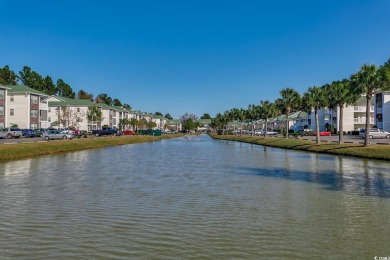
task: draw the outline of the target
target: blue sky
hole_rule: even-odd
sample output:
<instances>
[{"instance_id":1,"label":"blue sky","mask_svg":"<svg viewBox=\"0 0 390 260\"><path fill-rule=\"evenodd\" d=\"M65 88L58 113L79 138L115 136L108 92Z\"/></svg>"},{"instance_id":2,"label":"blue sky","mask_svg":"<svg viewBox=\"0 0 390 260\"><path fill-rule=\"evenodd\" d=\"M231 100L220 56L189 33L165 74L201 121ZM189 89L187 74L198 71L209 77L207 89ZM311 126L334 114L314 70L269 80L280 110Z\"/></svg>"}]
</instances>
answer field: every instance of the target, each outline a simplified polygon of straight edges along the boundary
<instances>
[{"instance_id":1,"label":"blue sky","mask_svg":"<svg viewBox=\"0 0 390 260\"><path fill-rule=\"evenodd\" d=\"M258 104L260 100L268 99L272 101L279 97L279 91L286 86L291 87L302 93L310 86L321 85L350 76L365 63L380 65L390 58L390 0L342 1L338 0L320 1L307 0L293 1L199 1L111 1L53 0L27 1L0 0L0 66L8 65L17 73L25 64L42 75L49 75L55 80L62 78L76 91L83 89L94 94L105 93L143 111L169 113L177 118L186 112L194 113L199 116L205 113L215 114L234 107L245 108L250 104Z\"/></svg>"}]
</instances>

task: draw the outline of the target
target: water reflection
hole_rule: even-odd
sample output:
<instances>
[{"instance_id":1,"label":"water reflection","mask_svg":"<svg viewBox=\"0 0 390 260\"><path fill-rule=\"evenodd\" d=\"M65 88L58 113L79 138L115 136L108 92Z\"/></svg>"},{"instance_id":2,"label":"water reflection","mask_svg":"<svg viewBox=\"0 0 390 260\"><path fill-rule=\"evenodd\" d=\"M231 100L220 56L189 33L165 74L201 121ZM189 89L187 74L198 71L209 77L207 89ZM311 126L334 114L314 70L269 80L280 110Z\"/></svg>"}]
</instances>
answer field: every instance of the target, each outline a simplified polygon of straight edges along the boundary
<instances>
[{"instance_id":1,"label":"water reflection","mask_svg":"<svg viewBox=\"0 0 390 260\"><path fill-rule=\"evenodd\" d=\"M289 150L281 163L281 167L251 167L237 167L237 172L243 174L249 174L266 177L280 178L293 181L300 181L324 185L327 190L342 191L355 194L367 196L372 196L384 198L390 198L390 177L386 163L371 161L351 159L351 158L321 156L317 154L311 155L311 160L304 163L301 162L297 165L289 155ZM326 160L326 164L322 163Z\"/></svg>"},{"instance_id":2,"label":"water reflection","mask_svg":"<svg viewBox=\"0 0 390 260\"><path fill-rule=\"evenodd\" d=\"M284 150L248 144L213 140L205 135L158 142L123 146L42 157L0 164L0 258L49 259L65 258L88 259L108 258L113 259L185 259L190 256L201 259L285 259L354 258L369 258L376 255L387 255L389 241L387 229L390 211L388 163Z\"/></svg>"}]
</instances>

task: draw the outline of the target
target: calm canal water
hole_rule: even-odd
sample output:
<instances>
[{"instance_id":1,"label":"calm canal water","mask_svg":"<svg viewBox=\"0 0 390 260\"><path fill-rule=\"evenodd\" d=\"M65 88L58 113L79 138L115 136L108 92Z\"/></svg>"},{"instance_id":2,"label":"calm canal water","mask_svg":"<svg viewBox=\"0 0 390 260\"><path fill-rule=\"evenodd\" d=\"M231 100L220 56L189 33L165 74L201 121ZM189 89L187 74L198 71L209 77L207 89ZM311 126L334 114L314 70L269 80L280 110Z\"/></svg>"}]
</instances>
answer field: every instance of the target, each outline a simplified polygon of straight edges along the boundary
<instances>
[{"instance_id":1,"label":"calm canal water","mask_svg":"<svg viewBox=\"0 0 390 260\"><path fill-rule=\"evenodd\" d=\"M306 153L211 139L207 136L187 137L151 143L131 145L42 157L0 164L0 258L43 259L107 259L266 259L273 258L296 259L372 259L376 256L390 256L390 167L389 163Z\"/></svg>"}]
</instances>

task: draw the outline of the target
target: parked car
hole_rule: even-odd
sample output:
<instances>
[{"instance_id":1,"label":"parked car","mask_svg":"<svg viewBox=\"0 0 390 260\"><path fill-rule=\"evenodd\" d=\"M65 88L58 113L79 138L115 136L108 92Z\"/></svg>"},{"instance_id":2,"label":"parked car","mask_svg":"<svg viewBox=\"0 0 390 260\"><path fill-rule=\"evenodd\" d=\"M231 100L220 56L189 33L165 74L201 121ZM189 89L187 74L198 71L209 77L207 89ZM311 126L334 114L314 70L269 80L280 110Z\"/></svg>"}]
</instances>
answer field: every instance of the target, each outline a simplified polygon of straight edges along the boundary
<instances>
[{"instance_id":1,"label":"parked car","mask_svg":"<svg viewBox=\"0 0 390 260\"><path fill-rule=\"evenodd\" d=\"M45 140L62 139L73 139L74 136L71 134L59 131L60 130L50 130L46 132L45 131L44 136Z\"/></svg>"},{"instance_id":2,"label":"parked car","mask_svg":"<svg viewBox=\"0 0 390 260\"><path fill-rule=\"evenodd\" d=\"M103 128L99 130L92 130L92 134L98 137L99 136L108 135L112 135L116 136L121 134L120 133L117 129L109 128Z\"/></svg>"},{"instance_id":3,"label":"parked car","mask_svg":"<svg viewBox=\"0 0 390 260\"><path fill-rule=\"evenodd\" d=\"M320 131L319 134L321 136L331 136L331 132L329 131ZM314 131L312 134L312 136L316 136L317 134L318 133Z\"/></svg>"},{"instance_id":4,"label":"parked car","mask_svg":"<svg viewBox=\"0 0 390 260\"><path fill-rule=\"evenodd\" d=\"M389 139L390 137L390 133L382 130L382 129L375 128L371 128L370 130L369 128L369 139L378 138L385 138ZM361 129L359 132L359 136L363 138L365 138L366 131L365 129Z\"/></svg>"},{"instance_id":5,"label":"parked car","mask_svg":"<svg viewBox=\"0 0 390 260\"><path fill-rule=\"evenodd\" d=\"M121 132L123 133L121 134L126 135L135 135L135 132L131 130L126 130Z\"/></svg>"},{"instance_id":6,"label":"parked car","mask_svg":"<svg viewBox=\"0 0 390 260\"><path fill-rule=\"evenodd\" d=\"M164 132L162 133L167 134L172 134L174 133L170 130L164 130Z\"/></svg>"},{"instance_id":7,"label":"parked car","mask_svg":"<svg viewBox=\"0 0 390 260\"><path fill-rule=\"evenodd\" d=\"M263 135L263 131L261 130L257 130L253 133L258 136L260 135Z\"/></svg>"},{"instance_id":8,"label":"parked car","mask_svg":"<svg viewBox=\"0 0 390 260\"><path fill-rule=\"evenodd\" d=\"M39 129L35 129L36 136L38 137L42 137L44 132L46 129L41 128Z\"/></svg>"},{"instance_id":9,"label":"parked car","mask_svg":"<svg viewBox=\"0 0 390 260\"><path fill-rule=\"evenodd\" d=\"M267 133L267 135L272 136L276 136L278 133L277 132L268 130ZM264 130L257 130L253 133L256 135L264 135Z\"/></svg>"},{"instance_id":10,"label":"parked car","mask_svg":"<svg viewBox=\"0 0 390 260\"><path fill-rule=\"evenodd\" d=\"M36 137L36 133L35 130L29 129L26 129L22 130L22 133L23 137L27 137L25 138L29 137L31 138Z\"/></svg>"},{"instance_id":11,"label":"parked car","mask_svg":"<svg viewBox=\"0 0 390 260\"><path fill-rule=\"evenodd\" d=\"M18 128L3 128L5 129L1 129L2 133L2 136L5 138L20 138L22 135L22 130Z\"/></svg>"},{"instance_id":12,"label":"parked car","mask_svg":"<svg viewBox=\"0 0 390 260\"><path fill-rule=\"evenodd\" d=\"M74 135L74 136L79 137L83 136L84 134L84 132L82 130L76 129L74 131L73 129Z\"/></svg>"},{"instance_id":13,"label":"parked car","mask_svg":"<svg viewBox=\"0 0 390 260\"><path fill-rule=\"evenodd\" d=\"M74 135L75 133L75 131L69 128L63 128L59 129L61 132L68 133Z\"/></svg>"},{"instance_id":14,"label":"parked car","mask_svg":"<svg viewBox=\"0 0 390 260\"><path fill-rule=\"evenodd\" d=\"M6 133L7 132L3 131L3 129L0 129L0 139L2 139L6 137Z\"/></svg>"}]
</instances>

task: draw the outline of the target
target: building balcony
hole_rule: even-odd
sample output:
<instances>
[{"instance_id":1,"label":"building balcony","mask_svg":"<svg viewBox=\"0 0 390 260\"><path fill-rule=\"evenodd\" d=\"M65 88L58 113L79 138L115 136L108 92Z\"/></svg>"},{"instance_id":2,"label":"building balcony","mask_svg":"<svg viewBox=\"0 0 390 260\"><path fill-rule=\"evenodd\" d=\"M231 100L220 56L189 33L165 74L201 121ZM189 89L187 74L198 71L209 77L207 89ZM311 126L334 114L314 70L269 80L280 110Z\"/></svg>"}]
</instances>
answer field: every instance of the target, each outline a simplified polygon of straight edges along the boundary
<instances>
[{"instance_id":1,"label":"building balcony","mask_svg":"<svg viewBox=\"0 0 390 260\"><path fill-rule=\"evenodd\" d=\"M354 106L354 112L366 112L366 106ZM370 112L374 112L374 106L370 106Z\"/></svg>"},{"instance_id":2,"label":"building balcony","mask_svg":"<svg viewBox=\"0 0 390 260\"><path fill-rule=\"evenodd\" d=\"M383 108L382 107L378 108L377 106L376 111L377 114L382 114Z\"/></svg>"},{"instance_id":3,"label":"building balcony","mask_svg":"<svg viewBox=\"0 0 390 260\"><path fill-rule=\"evenodd\" d=\"M48 110L48 105L49 104L40 102L39 105L39 109L42 110Z\"/></svg>"},{"instance_id":4,"label":"building balcony","mask_svg":"<svg viewBox=\"0 0 390 260\"><path fill-rule=\"evenodd\" d=\"M366 119L365 117L361 117L359 118L354 118L354 123L364 124L366 123ZM374 118L370 118L370 124L374 124Z\"/></svg>"}]
</instances>

